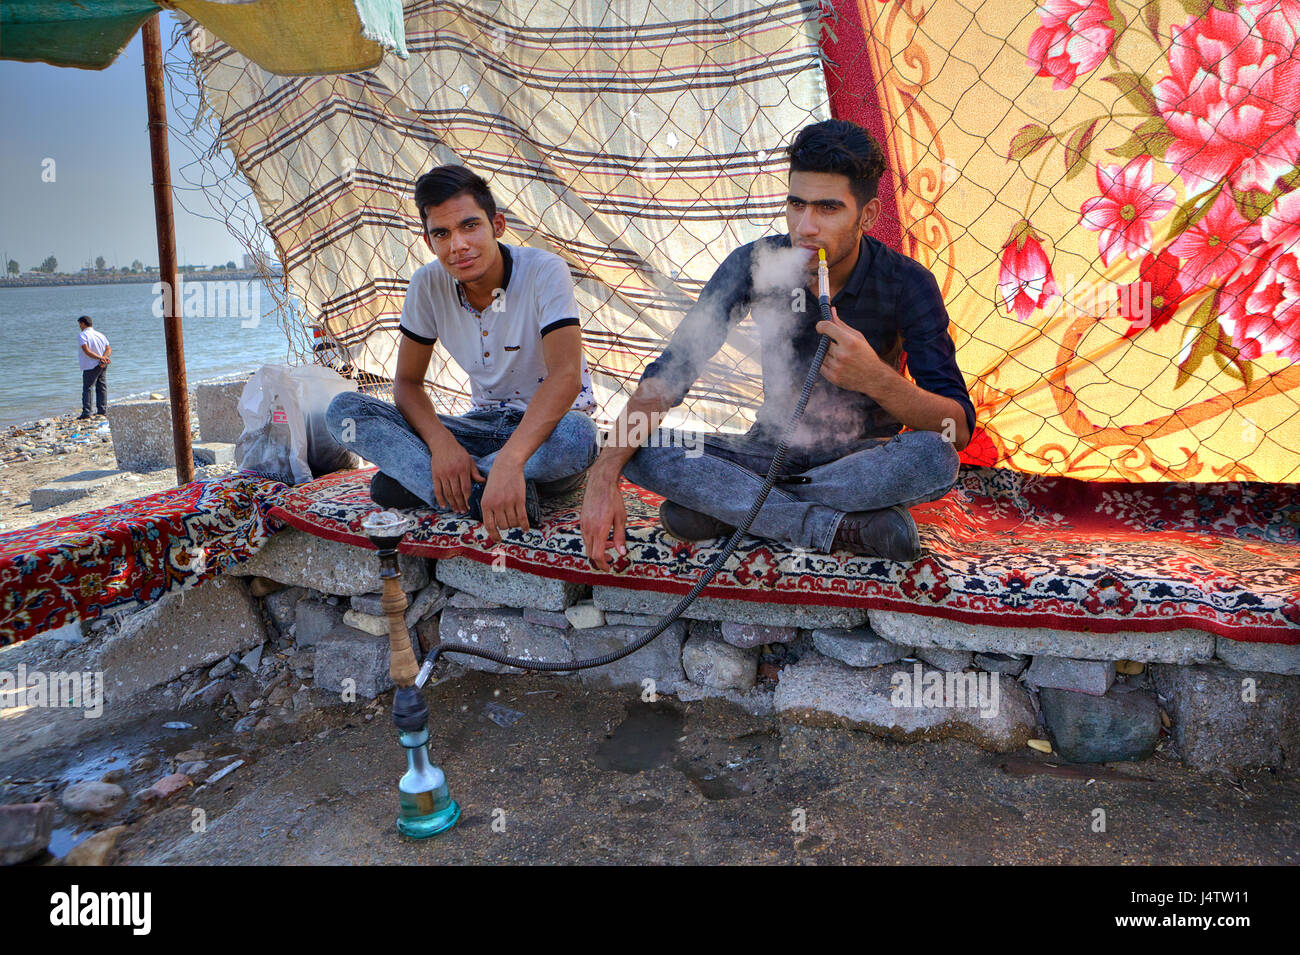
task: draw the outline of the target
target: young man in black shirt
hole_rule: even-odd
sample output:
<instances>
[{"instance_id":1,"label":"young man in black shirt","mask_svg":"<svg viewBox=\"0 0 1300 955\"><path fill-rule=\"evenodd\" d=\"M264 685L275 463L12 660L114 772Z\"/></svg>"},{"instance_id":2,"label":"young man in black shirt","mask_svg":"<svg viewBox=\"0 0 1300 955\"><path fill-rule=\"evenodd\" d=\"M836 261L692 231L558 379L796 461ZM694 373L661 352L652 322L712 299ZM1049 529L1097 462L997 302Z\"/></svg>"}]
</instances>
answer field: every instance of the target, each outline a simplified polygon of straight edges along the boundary
<instances>
[{"instance_id":1,"label":"young man in black shirt","mask_svg":"<svg viewBox=\"0 0 1300 955\"><path fill-rule=\"evenodd\" d=\"M716 271L658 359L648 366L612 433L629 437L623 444L608 443L589 472L581 522L587 556L598 569L610 569L609 545L625 556L625 506L617 483L620 475L667 498L659 513L664 527L680 539L701 540L728 534L743 520L759 490L823 332L833 340L787 458L785 472L750 528L753 535L824 553L839 549L904 562L920 557L919 537L908 507L944 496L957 479L958 451L970 441L976 418L948 331L948 318L936 280L924 266L867 235L882 209L875 191L886 164L879 146L866 131L848 121L830 120L803 128L791 146L786 235L761 239L735 250ZM658 427L663 414L680 403L728 333L747 313L755 317L761 341L764 402L749 433L705 435L703 453L690 453L695 442ZM827 253L833 321L821 322L815 292L818 249ZM904 357L914 383L901 374Z\"/></svg>"}]
</instances>

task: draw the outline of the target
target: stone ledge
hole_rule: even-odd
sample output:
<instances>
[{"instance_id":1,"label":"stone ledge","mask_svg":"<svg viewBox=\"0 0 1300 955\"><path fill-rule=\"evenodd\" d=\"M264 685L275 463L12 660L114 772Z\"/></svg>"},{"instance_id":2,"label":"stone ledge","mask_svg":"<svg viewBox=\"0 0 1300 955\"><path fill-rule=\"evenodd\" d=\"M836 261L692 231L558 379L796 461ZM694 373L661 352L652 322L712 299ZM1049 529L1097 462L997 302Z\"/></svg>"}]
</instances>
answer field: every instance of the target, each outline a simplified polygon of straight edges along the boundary
<instances>
[{"instance_id":1,"label":"stone ledge","mask_svg":"<svg viewBox=\"0 0 1300 955\"><path fill-rule=\"evenodd\" d=\"M840 627L850 628L859 626L866 622L867 612L860 609L772 603L722 598L700 597L685 612L682 618L689 619L810 629ZM594 585L593 602L608 614L612 611L622 614L661 615L668 613L680 599L681 595L621 588L607 585Z\"/></svg>"},{"instance_id":2,"label":"stone ledge","mask_svg":"<svg viewBox=\"0 0 1300 955\"><path fill-rule=\"evenodd\" d=\"M874 609L869 613L872 628L879 636L898 644L915 647L934 647L951 650L1037 655L1090 660L1129 660L1146 663L1192 664L1210 662L1215 652L1215 636L1198 630L1184 629L1161 633L1087 633L1045 628L1016 628L962 623L937 617Z\"/></svg>"},{"instance_id":3,"label":"stone ledge","mask_svg":"<svg viewBox=\"0 0 1300 955\"><path fill-rule=\"evenodd\" d=\"M86 470L56 479L45 485L30 490L30 503L33 511L39 511L81 499L100 489L124 480L131 472L124 470Z\"/></svg>"},{"instance_id":4,"label":"stone ledge","mask_svg":"<svg viewBox=\"0 0 1300 955\"><path fill-rule=\"evenodd\" d=\"M541 576L524 571L487 564L467 558L458 557L438 561L435 571L439 581L483 599L519 609L528 608L545 611L561 612L581 598L587 588L583 585Z\"/></svg>"},{"instance_id":5,"label":"stone ledge","mask_svg":"<svg viewBox=\"0 0 1300 955\"><path fill-rule=\"evenodd\" d=\"M235 577L262 576L289 585L341 596L356 596L382 590L377 553L371 549L319 538L294 528L287 528L272 536L252 558L227 570L226 575ZM403 554L399 558L402 589L408 593L422 589L430 581L426 559Z\"/></svg>"}]
</instances>

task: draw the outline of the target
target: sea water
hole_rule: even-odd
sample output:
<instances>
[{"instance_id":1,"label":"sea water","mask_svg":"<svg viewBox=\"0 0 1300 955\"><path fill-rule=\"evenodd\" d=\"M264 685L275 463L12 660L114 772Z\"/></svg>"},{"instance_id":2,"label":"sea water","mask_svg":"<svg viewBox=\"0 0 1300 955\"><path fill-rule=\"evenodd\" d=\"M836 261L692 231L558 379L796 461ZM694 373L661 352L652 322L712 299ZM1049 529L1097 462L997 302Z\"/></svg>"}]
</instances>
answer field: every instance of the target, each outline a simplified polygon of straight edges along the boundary
<instances>
[{"instance_id":1,"label":"sea water","mask_svg":"<svg viewBox=\"0 0 1300 955\"><path fill-rule=\"evenodd\" d=\"M139 393L167 393L167 368L161 304L150 283L7 288L0 287L0 426L26 422L45 416L80 410L81 374L78 359L78 315L90 315L95 329L106 335L113 349L108 376L108 402ZM264 364L288 361L289 339L277 320L272 294L261 282L230 282L216 288L222 295L197 296L191 285L209 287L217 283L185 281L181 296L184 346L188 383L250 371ZM206 307L186 308L203 298Z\"/></svg>"}]
</instances>

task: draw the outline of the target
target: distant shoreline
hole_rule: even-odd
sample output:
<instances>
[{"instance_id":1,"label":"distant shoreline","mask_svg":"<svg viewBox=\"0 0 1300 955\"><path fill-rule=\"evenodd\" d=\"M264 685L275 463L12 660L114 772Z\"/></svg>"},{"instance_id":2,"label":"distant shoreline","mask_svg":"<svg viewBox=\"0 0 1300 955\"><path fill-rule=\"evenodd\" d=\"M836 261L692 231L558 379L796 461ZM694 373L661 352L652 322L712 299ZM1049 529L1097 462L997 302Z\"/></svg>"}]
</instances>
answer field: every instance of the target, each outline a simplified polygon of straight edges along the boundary
<instances>
[{"instance_id":1,"label":"distant shoreline","mask_svg":"<svg viewBox=\"0 0 1300 955\"><path fill-rule=\"evenodd\" d=\"M0 277L0 288L16 288L137 284L153 284L161 281L159 273L148 273L119 275L115 274L61 274L34 276ZM195 281L239 281L265 278L257 270L230 270L218 272L183 272L178 275L182 282ZM270 273L270 278L282 278L282 272Z\"/></svg>"}]
</instances>

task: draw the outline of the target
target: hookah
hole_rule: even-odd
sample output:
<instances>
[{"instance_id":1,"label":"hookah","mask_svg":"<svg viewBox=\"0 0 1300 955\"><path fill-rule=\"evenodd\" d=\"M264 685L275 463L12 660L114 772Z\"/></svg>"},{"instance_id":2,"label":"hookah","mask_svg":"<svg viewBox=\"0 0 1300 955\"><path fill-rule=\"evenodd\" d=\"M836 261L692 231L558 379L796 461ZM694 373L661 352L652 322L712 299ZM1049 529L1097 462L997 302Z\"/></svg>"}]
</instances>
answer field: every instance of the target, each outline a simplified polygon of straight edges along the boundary
<instances>
[{"instance_id":1,"label":"hookah","mask_svg":"<svg viewBox=\"0 0 1300 955\"><path fill-rule=\"evenodd\" d=\"M404 619L408 601L401 587L397 547L416 522L410 517L390 511L377 511L362 520L362 530L378 550L383 588L381 608L387 617L390 646L390 676L397 687L393 707L393 720L399 732L399 741L406 753L407 771L398 782L400 810L396 825L400 834L413 838L429 837L452 828L460 817L460 807L450 796L445 775L429 758L428 709L422 690L416 684L417 664L409 633Z\"/></svg>"},{"instance_id":2,"label":"hookah","mask_svg":"<svg viewBox=\"0 0 1300 955\"><path fill-rule=\"evenodd\" d=\"M517 659L487 648L441 643L432 649L418 670L404 618L406 599L401 587L396 550L403 536L415 525L412 517L389 511L373 512L362 521L363 530L378 549L384 586L381 606L388 618L390 642L390 673L397 688L392 711L408 761L408 770L399 783L401 810L397 823L400 834L420 839L450 830L459 818L461 808L450 797L444 773L428 759L428 709L421 691L442 653L458 653L482 658L525 671L562 672L599 667L635 653L662 634L683 613L713 579L751 528L773 486L779 482L789 445L805 409L830 343L830 337L822 334L797 403L776 450L763 483L746 516L725 545L690 590L656 626L624 648L591 659L569 662ZM818 299L822 320L831 322L828 266L824 249L818 249Z\"/></svg>"}]
</instances>

